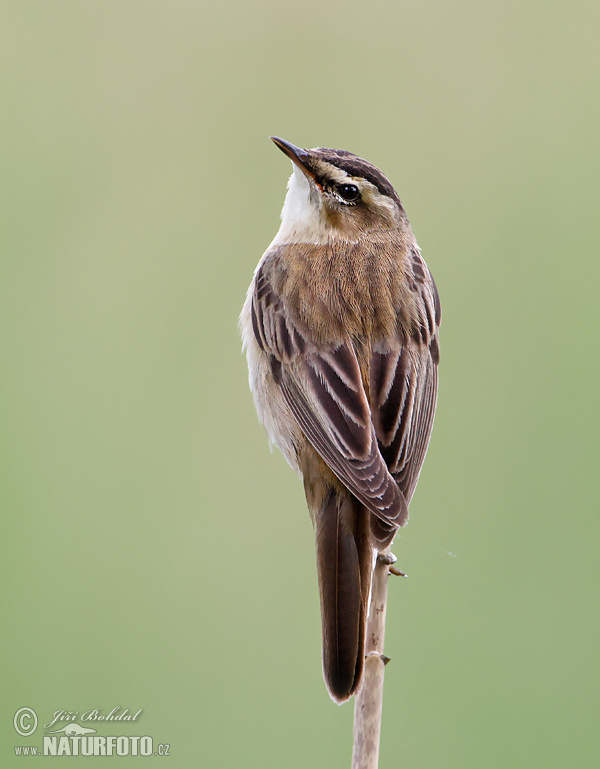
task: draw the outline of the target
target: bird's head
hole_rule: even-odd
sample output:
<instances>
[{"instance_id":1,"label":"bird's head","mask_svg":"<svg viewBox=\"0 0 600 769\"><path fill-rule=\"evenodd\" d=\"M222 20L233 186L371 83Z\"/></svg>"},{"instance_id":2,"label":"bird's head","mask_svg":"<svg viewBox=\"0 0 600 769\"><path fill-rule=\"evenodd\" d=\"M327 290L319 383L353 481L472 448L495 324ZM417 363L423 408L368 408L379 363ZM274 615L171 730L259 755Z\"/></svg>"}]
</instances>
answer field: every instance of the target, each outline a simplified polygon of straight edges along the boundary
<instances>
[{"instance_id":1,"label":"bird's head","mask_svg":"<svg viewBox=\"0 0 600 769\"><path fill-rule=\"evenodd\" d=\"M275 242L284 243L326 243L338 240L353 242L368 234L395 231L408 222L398 196L388 179L371 163L347 151L322 148L304 150L278 137L271 137L275 144L293 161L293 172L288 183L288 190L281 216L282 224Z\"/></svg>"}]
</instances>

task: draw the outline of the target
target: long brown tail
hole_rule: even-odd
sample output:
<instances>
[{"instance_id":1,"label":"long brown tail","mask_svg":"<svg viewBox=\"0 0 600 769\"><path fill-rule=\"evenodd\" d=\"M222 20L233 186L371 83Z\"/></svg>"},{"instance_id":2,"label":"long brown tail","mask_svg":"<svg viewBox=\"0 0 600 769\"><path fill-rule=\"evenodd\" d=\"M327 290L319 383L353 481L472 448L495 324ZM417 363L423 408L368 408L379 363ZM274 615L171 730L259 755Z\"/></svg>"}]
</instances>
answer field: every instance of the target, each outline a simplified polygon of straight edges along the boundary
<instances>
[{"instance_id":1,"label":"long brown tail","mask_svg":"<svg viewBox=\"0 0 600 769\"><path fill-rule=\"evenodd\" d=\"M325 681L331 697L339 704L345 701L359 688L364 664L365 632L372 569L373 553L369 536L369 511L347 491L331 488L315 518L317 563L321 605L323 644L323 668Z\"/></svg>"}]
</instances>

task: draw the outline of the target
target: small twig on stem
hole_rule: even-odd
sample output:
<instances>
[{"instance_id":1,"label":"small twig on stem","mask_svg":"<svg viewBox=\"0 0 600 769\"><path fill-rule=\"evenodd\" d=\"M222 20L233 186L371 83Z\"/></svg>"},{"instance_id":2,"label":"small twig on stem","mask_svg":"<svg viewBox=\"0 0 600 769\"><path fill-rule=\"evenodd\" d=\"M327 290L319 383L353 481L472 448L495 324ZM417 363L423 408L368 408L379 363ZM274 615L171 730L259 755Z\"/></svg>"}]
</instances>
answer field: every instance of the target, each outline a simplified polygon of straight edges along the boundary
<instances>
[{"instance_id":1,"label":"small twig on stem","mask_svg":"<svg viewBox=\"0 0 600 769\"><path fill-rule=\"evenodd\" d=\"M388 579L390 573L407 576L390 566L397 560L388 550L378 554L373 573L371 597L366 634L365 652L366 656L362 687L356 697L354 716L352 769L377 769L378 763L382 709L384 668L389 660L383 653L387 599Z\"/></svg>"}]
</instances>

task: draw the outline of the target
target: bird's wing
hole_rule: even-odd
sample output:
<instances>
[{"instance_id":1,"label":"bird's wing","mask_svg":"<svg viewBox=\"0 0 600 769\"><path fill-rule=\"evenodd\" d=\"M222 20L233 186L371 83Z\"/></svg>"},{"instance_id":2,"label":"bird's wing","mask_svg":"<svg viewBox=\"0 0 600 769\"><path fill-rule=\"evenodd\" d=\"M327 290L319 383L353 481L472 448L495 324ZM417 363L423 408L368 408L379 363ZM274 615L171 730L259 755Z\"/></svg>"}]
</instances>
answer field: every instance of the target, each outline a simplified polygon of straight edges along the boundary
<instances>
[{"instance_id":1,"label":"bird's wing","mask_svg":"<svg viewBox=\"0 0 600 769\"><path fill-rule=\"evenodd\" d=\"M390 471L396 480L408 504L412 497L426 453L433 424L437 396L439 351L438 342L438 331L441 315L437 290L428 269L417 251L412 253L413 287L418 328L412 336L401 335L376 345L373 352L370 369L370 401L372 416L381 453Z\"/></svg>"},{"instance_id":2,"label":"bird's wing","mask_svg":"<svg viewBox=\"0 0 600 769\"><path fill-rule=\"evenodd\" d=\"M256 279L251 311L254 334L258 344L267 355L273 377L291 411L308 440L338 478L380 521L382 531L388 535L406 522L408 515L406 500L388 469L380 451L358 362L352 345L348 341L319 349L293 321L265 275L260 270Z\"/></svg>"},{"instance_id":3,"label":"bird's wing","mask_svg":"<svg viewBox=\"0 0 600 769\"><path fill-rule=\"evenodd\" d=\"M379 345L373 355L371 363L371 401L374 423L381 454L408 502L412 497L425 456L432 428L437 394L437 367L428 348L410 343L394 345Z\"/></svg>"}]
</instances>

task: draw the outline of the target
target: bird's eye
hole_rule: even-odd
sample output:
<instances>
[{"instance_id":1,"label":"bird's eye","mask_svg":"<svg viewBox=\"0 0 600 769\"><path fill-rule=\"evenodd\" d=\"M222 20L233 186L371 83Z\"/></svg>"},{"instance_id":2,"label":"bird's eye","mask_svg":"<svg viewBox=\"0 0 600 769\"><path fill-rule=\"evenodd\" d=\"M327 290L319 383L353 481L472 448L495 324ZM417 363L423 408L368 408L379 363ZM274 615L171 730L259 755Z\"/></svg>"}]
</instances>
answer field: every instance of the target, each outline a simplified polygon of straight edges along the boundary
<instances>
[{"instance_id":1,"label":"bird's eye","mask_svg":"<svg viewBox=\"0 0 600 769\"><path fill-rule=\"evenodd\" d=\"M356 201L359 196L359 190L357 186L352 184L342 184L337 187L337 191L340 196L344 201L348 202L352 202Z\"/></svg>"}]
</instances>

